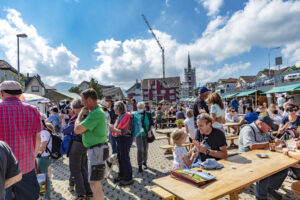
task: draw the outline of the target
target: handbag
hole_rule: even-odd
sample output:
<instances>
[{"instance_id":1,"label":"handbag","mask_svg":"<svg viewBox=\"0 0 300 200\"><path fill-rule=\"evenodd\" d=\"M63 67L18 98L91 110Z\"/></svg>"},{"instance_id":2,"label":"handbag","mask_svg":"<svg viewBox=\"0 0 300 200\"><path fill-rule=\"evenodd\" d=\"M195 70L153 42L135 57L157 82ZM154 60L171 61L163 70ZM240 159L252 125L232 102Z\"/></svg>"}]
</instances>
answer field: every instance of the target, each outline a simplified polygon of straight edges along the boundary
<instances>
[{"instance_id":1,"label":"handbag","mask_svg":"<svg viewBox=\"0 0 300 200\"><path fill-rule=\"evenodd\" d=\"M152 131L151 132L151 136L150 138L147 133L147 140L148 143L152 143L155 139L155 137Z\"/></svg>"}]
</instances>

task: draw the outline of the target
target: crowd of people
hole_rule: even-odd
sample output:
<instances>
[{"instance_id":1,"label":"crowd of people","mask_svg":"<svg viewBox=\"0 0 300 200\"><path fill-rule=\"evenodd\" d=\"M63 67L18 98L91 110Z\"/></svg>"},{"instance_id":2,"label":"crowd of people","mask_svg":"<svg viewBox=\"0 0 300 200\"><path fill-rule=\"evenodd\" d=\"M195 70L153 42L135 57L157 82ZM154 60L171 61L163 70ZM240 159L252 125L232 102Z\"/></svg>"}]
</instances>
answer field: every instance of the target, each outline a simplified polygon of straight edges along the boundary
<instances>
[{"instance_id":1,"label":"crowd of people","mask_svg":"<svg viewBox=\"0 0 300 200\"><path fill-rule=\"evenodd\" d=\"M238 100L234 98L230 101L222 100L219 94L211 91L205 87L199 87L199 96L193 104L180 104L169 106L165 104L151 106L133 99L129 102L125 101L115 101L109 96L99 102L96 91L92 89L84 90L81 94L81 99L66 101L64 105L50 107L48 116L39 112L36 107L22 102L18 98L22 92L20 84L14 81L5 81L0 84L2 102L0 106L0 113L2 117L0 121L0 170L0 199L39 199L40 189L36 176L36 172L46 174L47 186L43 199L51 199L51 179L52 175L51 164L55 161L52 150L55 145L54 134L63 139L62 145L67 141L68 148L66 153L69 160L70 175L69 180L70 190L75 190L78 200L82 200L92 197L96 200L104 198L101 182L105 176L105 169L112 166L108 159L111 154L116 155L119 165L118 175L113 181L123 187L134 183L133 179L130 152L133 142L136 142L138 171L141 174L147 167L149 143L153 141L153 129L164 128L165 121L169 119L171 123L178 120L183 120L184 128L179 128L172 132L171 137L174 144L173 157L173 169L180 169L191 168L210 159L220 160L228 157L226 137L226 133L231 132L238 136L238 145L232 140L230 146L238 149L240 154L252 150L269 148L269 141L274 141L276 145L283 145L285 140L293 137L298 139L300 128L300 116L299 107L293 98L287 99L281 95L276 102L267 106L266 102L255 109L251 107L253 101L246 98ZM278 200L282 198L276 191L282 184L288 174L288 170L283 170L256 183L256 199L267 199L269 194ZM286 155L299 159L300 154L292 150L282 149ZM188 141L194 145L189 152L182 146ZM233 122L241 126L240 130L235 126L227 126L227 131L224 124ZM279 131L274 136L271 131Z\"/></svg>"}]
</instances>

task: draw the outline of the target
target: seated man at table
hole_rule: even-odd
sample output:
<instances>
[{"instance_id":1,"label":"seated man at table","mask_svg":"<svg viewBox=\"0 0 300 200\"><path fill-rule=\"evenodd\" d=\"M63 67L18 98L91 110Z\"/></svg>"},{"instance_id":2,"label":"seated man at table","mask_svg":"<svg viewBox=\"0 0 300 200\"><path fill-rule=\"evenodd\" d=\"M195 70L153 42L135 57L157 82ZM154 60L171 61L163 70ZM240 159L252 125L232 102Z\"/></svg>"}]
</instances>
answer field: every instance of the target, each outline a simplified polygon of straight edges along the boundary
<instances>
[{"instance_id":1,"label":"seated man at table","mask_svg":"<svg viewBox=\"0 0 300 200\"><path fill-rule=\"evenodd\" d=\"M273 139L269 133L268 133L271 129L276 127L270 117L265 115L260 115L256 121L242 128L239 135L239 153L243 153L252 150L261 149L265 149L269 147L269 141ZM256 184L256 198L260 200L267 199L269 194L276 199L282 199L281 195L275 191L280 188L287 175L288 170L284 170L278 173L259 181ZM275 139L275 143L278 144L281 142L279 139Z\"/></svg>"},{"instance_id":2,"label":"seated man at table","mask_svg":"<svg viewBox=\"0 0 300 200\"><path fill-rule=\"evenodd\" d=\"M198 128L194 142L198 150L199 154L198 159L201 159L201 161L205 161L208 158L215 158L216 160L228 158L227 149L227 145L225 136L224 132L219 129L213 128L212 125L212 119L208 114L204 113L197 116L197 126Z\"/></svg>"}]
</instances>

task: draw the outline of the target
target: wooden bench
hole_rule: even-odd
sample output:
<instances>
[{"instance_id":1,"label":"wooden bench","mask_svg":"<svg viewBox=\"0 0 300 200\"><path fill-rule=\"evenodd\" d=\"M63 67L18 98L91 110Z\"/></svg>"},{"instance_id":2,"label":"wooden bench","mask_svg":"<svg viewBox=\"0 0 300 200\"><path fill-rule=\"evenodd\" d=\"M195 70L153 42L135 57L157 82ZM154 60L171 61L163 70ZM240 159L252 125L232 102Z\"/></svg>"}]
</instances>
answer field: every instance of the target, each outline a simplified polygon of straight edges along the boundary
<instances>
[{"instance_id":1,"label":"wooden bench","mask_svg":"<svg viewBox=\"0 0 300 200\"><path fill-rule=\"evenodd\" d=\"M238 139L239 136L230 136L225 138L227 139L225 140L233 140Z\"/></svg>"},{"instance_id":2,"label":"wooden bench","mask_svg":"<svg viewBox=\"0 0 300 200\"><path fill-rule=\"evenodd\" d=\"M167 136L159 136L155 138L157 139L156 140L171 139Z\"/></svg>"},{"instance_id":3,"label":"wooden bench","mask_svg":"<svg viewBox=\"0 0 300 200\"><path fill-rule=\"evenodd\" d=\"M151 188L151 191L158 196L164 200L171 200L176 199L175 195L172 194L162 188L158 186L153 186L155 187Z\"/></svg>"},{"instance_id":4,"label":"wooden bench","mask_svg":"<svg viewBox=\"0 0 300 200\"><path fill-rule=\"evenodd\" d=\"M171 151L173 151L174 146L170 144L168 145L166 145L160 146L160 148ZM186 149L189 150L190 145L195 145L192 143L186 143L181 146L188 148Z\"/></svg>"}]
</instances>

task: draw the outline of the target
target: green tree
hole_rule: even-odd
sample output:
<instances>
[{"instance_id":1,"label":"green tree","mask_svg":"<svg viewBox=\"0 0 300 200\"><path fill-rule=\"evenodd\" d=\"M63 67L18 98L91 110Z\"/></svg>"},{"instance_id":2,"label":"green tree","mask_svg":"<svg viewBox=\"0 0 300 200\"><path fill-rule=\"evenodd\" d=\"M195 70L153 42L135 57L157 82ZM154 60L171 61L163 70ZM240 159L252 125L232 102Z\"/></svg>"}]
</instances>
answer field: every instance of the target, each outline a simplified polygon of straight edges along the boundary
<instances>
[{"instance_id":1,"label":"green tree","mask_svg":"<svg viewBox=\"0 0 300 200\"><path fill-rule=\"evenodd\" d=\"M72 93L75 93L80 94L81 90L80 92L79 87L78 87L74 86L76 87L71 87L68 91Z\"/></svg>"},{"instance_id":2,"label":"green tree","mask_svg":"<svg viewBox=\"0 0 300 200\"><path fill-rule=\"evenodd\" d=\"M296 65L295 65L291 66L291 68L292 70L296 70L300 69L300 67L296 67Z\"/></svg>"},{"instance_id":3,"label":"green tree","mask_svg":"<svg viewBox=\"0 0 300 200\"><path fill-rule=\"evenodd\" d=\"M103 94L102 88L100 84L99 85L98 81L93 78L91 78L89 86L89 88L93 88L97 93L98 97L98 99L102 99L104 97Z\"/></svg>"}]
</instances>

